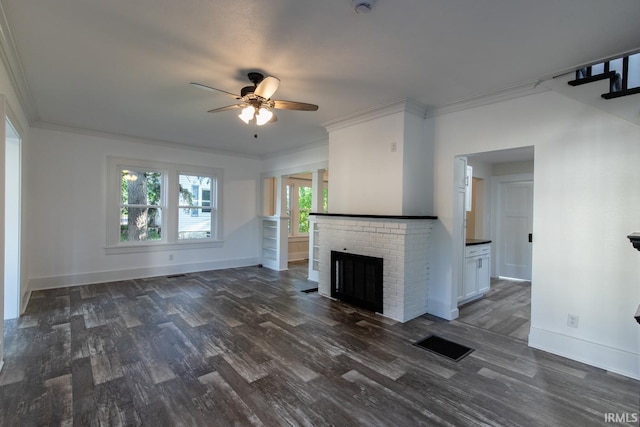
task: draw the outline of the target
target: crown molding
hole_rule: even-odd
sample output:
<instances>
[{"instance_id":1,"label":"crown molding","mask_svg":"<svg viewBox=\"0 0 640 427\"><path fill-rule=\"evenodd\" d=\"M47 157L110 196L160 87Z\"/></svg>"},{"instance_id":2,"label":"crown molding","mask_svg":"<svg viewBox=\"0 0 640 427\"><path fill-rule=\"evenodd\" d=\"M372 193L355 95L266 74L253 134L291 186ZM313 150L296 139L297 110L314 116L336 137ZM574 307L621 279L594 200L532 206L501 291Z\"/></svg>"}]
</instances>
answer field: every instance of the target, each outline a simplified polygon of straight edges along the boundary
<instances>
[{"instance_id":1,"label":"crown molding","mask_svg":"<svg viewBox=\"0 0 640 427\"><path fill-rule=\"evenodd\" d=\"M428 106L410 98L394 101L378 107L374 107L360 112L349 115L344 118L323 124L329 133L330 132L390 115L400 113L407 113L415 115L423 119L427 117Z\"/></svg>"},{"instance_id":2,"label":"crown molding","mask_svg":"<svg viewBox=\"0 0 640 427\"><path fill-rule=\"evenodd\" d=\"M253 159L260 160L259 156L244 153L201 146L183 143L179 143L172 141L151 139L129 135L69 126L40 121L36 121L30 126L33 128L84 135L100 138L116 139L121 141L159 146L183 150L190 150L234 157Z\"/></svg>"},{"instance_id":3,"label":"crown molding","mask_svg":"<svg viewBox=\"0 0 640 427\"><path fill-rule=\"evenodd\" d=\"M434 108L429 111L429 117L434 117L455 112L478 107L530 95L545 92L551 90L541 84L541 80L501 90L488 93L474 97L439 106Z\"/></svg>"},{"instance_id":4,"label":"crown molding","mask_svg":"<svg viewBox=\"0 0 640 427\"><path fill-rule=\"evenodd\" d=\"M302 145L273 152L262 155L261 158L265 160L286 155L293 154L315 148L328 146L328 135L323 137L319 137L309 141Z\"/></svg>"},{"instance_id":5,"label":"crown molding","mask_svg":"<svg viewBox=\"0 0 640 427\"><path fill-rule=\"evenodd\" d=\"M38 118L37 108L30 91L21 61L9 23L3 3L0 1L0 57L4 65L10 81L14 89L19 102L30 123L35 122Z\"/></svg>"}]
</instances>

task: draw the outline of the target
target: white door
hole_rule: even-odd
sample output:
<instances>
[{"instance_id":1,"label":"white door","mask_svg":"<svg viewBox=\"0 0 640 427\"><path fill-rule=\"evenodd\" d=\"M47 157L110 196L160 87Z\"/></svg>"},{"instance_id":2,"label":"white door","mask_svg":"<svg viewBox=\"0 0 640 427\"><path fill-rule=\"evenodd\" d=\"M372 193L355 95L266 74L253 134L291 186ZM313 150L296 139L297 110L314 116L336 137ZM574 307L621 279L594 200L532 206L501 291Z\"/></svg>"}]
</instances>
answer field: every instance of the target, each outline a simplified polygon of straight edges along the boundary
<instances>
[{"instance_id":1,"label":"white door","mask_svg":"<svg viewBox=\"0 0 640 427\"><path fill-rule=\"evenodd\" d=\"M529 239L532 232L533 216L533 181L517 181L515 182L504 182L500 184L500 213L498 225L499 231L498 243L499 271L500 276L527 280L531 280L532 260L532 244Z\"/></svg>"}]
</instances>

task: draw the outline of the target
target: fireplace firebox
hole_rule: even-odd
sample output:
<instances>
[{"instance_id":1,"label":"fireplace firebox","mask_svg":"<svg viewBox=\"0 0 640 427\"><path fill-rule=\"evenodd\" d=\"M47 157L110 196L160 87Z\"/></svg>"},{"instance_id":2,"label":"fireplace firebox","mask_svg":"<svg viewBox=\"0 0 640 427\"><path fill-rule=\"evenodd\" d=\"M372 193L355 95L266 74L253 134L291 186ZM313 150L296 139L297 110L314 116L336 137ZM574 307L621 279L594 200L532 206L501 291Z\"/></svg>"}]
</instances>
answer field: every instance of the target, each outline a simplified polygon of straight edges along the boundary
<instances>
[{"instance_id":1,"label":"fireplace firebox","mask_svg":"<svg viewBox=\"0 0 640 427\"><path fill-rule=\"evenodd\" d=\"M336 251L331 251L331 297L359 307L383 314L383 259L375 257Z\"/></svg>"}]
</instances>

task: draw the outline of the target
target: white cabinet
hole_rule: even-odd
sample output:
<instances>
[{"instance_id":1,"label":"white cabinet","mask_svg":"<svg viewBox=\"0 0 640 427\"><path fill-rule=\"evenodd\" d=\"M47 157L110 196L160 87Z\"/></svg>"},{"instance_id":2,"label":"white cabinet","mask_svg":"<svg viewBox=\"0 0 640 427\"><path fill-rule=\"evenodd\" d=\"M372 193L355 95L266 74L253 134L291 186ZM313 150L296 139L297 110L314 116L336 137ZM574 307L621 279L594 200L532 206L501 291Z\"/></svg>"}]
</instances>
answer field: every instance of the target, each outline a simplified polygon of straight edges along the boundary
<instances>
[{"instance_id":1,"label":"white cabinet","mask_svg":"<svg viewBox=\"0 0 640 427\"><path fill-rule=\"evenodd\" d=\"M490 274L491 256L489 243L479 244L466 246L465 253L465 257L462 286L458 294L458 302L466 302L481 296L490 289Z\"/></svg>"}]
</instances>

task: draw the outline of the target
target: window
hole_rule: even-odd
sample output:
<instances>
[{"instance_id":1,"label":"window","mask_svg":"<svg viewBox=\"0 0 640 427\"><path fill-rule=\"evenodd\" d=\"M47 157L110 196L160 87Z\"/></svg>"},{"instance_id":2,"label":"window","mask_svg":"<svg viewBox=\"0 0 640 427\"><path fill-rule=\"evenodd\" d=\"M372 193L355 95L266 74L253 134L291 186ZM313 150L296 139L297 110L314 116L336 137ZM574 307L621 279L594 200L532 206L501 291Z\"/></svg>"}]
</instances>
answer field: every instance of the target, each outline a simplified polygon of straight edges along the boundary
<instances>
[{"instance_id":1,"label":"window","mask_svg":"<svg viewBox=\"0 0 640 427\"><path fill-rule=\"evenodd\" d=\"M211 184L213 181L213 176L202 176L187 174L179 174L179 189L178 220L178 240L195 239L211 238L212 211L211 206ZM207 204L205 206L202 194L206 191L208 196Z\"/></svg>"},{"instance_id":2,"label":"window","mask_svg":"<svg viewBox=\"0 0 640 427\"><path fill-rule=\"evenodd\" d=\"M297 215L298 223L298 232L301 234L308 234L309 230L309 220L308 218L311 211L312 201L312 191L310 186L298 186L298 211Z\"/></svg>"},{"instance_id":3,"label":"window","mask_svg":"<svg viewBox=\"0 0 640 427\"><path fill-rule=\"evenodd\" d=\"M222 169L192 167L190 166L130 159L109 158L108 163L109 176L107 198L108 213L107 218L107 253L118 253L137 252L210 246L217 247L221 246L221 220L219 207Z\"/></svg>"},{"instance_id":4,"label":"window","mask_svg":"<svg viewBox=\"0 0 640 427\"><path fill-rule=\"evenodd\" d=\"M120 241L125 242L155 240L162 240L162 195L164 176L162 172L151 170L133 170L119 167L121 193L120 198Z\"/></svg>"}]
</instances>

